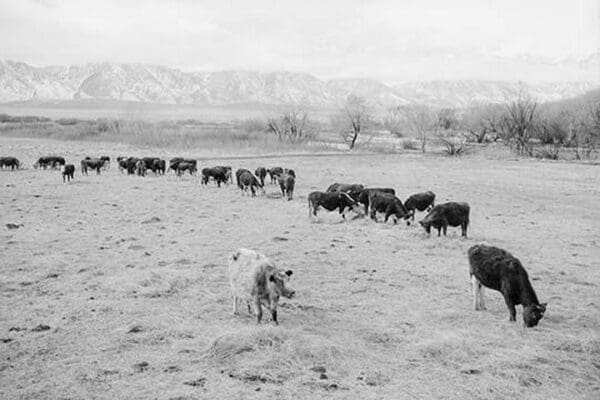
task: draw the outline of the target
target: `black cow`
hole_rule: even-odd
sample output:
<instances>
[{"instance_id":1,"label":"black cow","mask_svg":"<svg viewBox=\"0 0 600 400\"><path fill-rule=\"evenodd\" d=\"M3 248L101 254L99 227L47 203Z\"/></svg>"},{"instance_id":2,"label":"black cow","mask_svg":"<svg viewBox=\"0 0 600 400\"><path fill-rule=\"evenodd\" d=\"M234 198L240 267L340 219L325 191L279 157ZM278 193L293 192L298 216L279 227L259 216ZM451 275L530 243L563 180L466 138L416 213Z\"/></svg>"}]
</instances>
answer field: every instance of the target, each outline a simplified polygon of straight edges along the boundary
<instances>
[{"instance_id":1,"label":"black cow","mask_svg":"<svg viewBox=\"0 0 600 400\"><path fill-rule=\"evenodd\" d=\"M284 171L282 167L275 167L271 168L266 170L266 171L270 178L270 180L271 184L275 184L277 181L280 175L282 175Z\"/></svg>"},{"instance_id":2,"label":"black cow","mask_svg":"<svg viewBox=\"0 0 600 400\"><path fill-rule=\"evenodd\" d=\"M291 176L295 178L296 178L296 175L294 170L292 169L284 169L284 172L283 173Z\"/></svg>"},{"instance_id":3,"label":"black cow","mask_svg":"<svg viewBox=\"0 0 600 400\"><path fill-rule=\"evenodd\" d=\"M485 310L485 303L483 295L483 286L499 291L503 294L509 313L509 321L516 321L516 313L515 306L521 304L523 308L523 319L526 327L535 327L543 316L546 310L547 303L540 304L536 294L530 282L526 271L518 259L508 252L496 247L481 244L471 247L468 251L468 255L475 310Z\"/></svg>"},{"instance_id":4,"label":"black cow","mask_svg":"<svg viewBox=\"0 0 600 400\"><path fill-rule=\"evenodd\" d=\"M148 168L154 172L156 174L162 174L164 175L166 171L166 161L159 158L153 160L151 165Z\"/></svg>"},{"instance_id":5,"label":"black cow","mask_svg":"<svg viewBox=\"0 0 600 400\"><path fill-rule=\"evenodd\" d=\"M67 179L70 183L70 179L74 179L75 166L72 164L67 164L62 167L62 172L63 182L66 182Z\"/></svg>"},{"instance_id":6,"label":"black cow","mask_svg":"<svg viewBox=\"0 0 600 400\"><path fill-rule=\"evenodd\" d=\"M385 217L384 222L387 222L390 216L394 215L396 218L394 222L396 224L399 219L408 219L409 215L402 203L402 201L392 194L379 191L371 191L369 194L370 216L376 223L377 221L376 213L379 212L385 213ZM407 220L408 226L410 224Z\"/></svg>"},{"instance_id":7,"label":"black cow","mask_svg":"<svg viewBox=\"0 0 600 400\"><path fill-rule=\"evenodd\" d=\"M52 170L63 166L66 164L66 160L62 157L58 156L48 156L44 157L40 157L37 161L33 166L36 170L38 168L47 169L49 166Z\"/></svg>"},{"instance_id":8,"label":"black cow","mask_svg":"<svg viewBox=\"0 0 600 400\"><path fill-rule=\"evenodd\" d=\"M232 167L230 166L217 166L214 168L217 168L223 170L226 177L226 179L225 183L227 183L230 181L232 184L233 182L232 171Z\"/></svg>"},{"instance_id":9,"label":"black cow","mask_svg":"<svg viewBox=\"0 0 600 400\"><path fill-rule=\"evenodd\" d=\"M395 195L395 190L392 188L366 188L361 191L356 200L364 205L364 210L366 215L367 214L369 206L369 197L370 193L374 192L378 191L376 192L388 193L392 195Z\"/></svg>"},{"instance_id":10,"label":"black cow","mask_svg":"<svg viewBox=\"0 0 600 400\"><path fill-rule=\"evenodd\" d=\"M327 188L326 192L343 192L348 194L352 197L354 201L358 201L358 198L364 187L362 184L354 184L334 183Z\"/></svg>"},{"instance_id":11,"label":"black cow","mask_svg":"<svg viewBox=\"0 0 600 400\"><path fill-rule=\"evenodd\" d=\"M14 157L0 157L0 168L4 169L5 167L7 168L11 167L11 170L19 169L20 167L20 163L18 159Z\"/></svg>"},{"instance_id":12,"label":"black cow","mask_svg":"<svg viewBox=\"0 0 600 400\"><path fill-rule=\"evenodd\" d=\"M260 188L264 194L264 189L257 178L248 170L244 169L238 169L236 172L237 184L243 194L250 188L253 198L256 194L256 189Z\"/></svg>"},{"instance_id":13,"label":"black cow","mask_svg":"<svg viewBox=\"0 0 600 400\"><path fill-rule=\"evenodd\" d=\"M211 168L203 168L201 172L202 174L201 184L207 185L211 177L212 177L220 188L221 183L226 183L229 179L226 170L223 168L218 166Z\"/></svg>"},{"instance_id":14,"label":"black cow","mask_svg":"<svg viewBox=\"0 0 600 400\"><path fill-rule=\"evenodd\" d=\"M284 198L287 196L287 200L289 201L293 199L293 194L295 183L295 177L292 175L288 174L284 174L279 177L279 183L282 194Z\"/></svg>"},{"instance_id":15,"label":"black cow","mask_svg":"<svg viewBox=\"0 0 600 400\"><path fill-rule=\"evenodd\" d=\"M446 235L448 225L453 227L460 226L461 228L461 236L467 237L467 228L469 224L469 219L470 207L467 203L447 202L449 203L439 204L434 207L420 223L429 235L431 227L432 226L438 230L438 236L440 236L440 231L443 230L444 235Z\"/></svg>"},{"instance_id":16,"label":"black cow","mask_svg":"<svg viewBox=\"0 0 600 400\"><path fill-rule=\"evenodd\" d=\"M126 170L128 174L128 175L132 175L136 173L136 168L137 164L140 159L135 157L131 157L123 158L120 157L119 161L118 159L119 168L121 171Z\"/></svg>"},{"instance_id":17,"label":"black cow","mask_svg":"<svg viewBox=\"0 0 600 400\"><path fill-rule=\"evenodd\" d=\"M260 181L262 186L264 186L265 177L267 176L267 169L263 167L258 167L255 171L255 175L259 180Z\"/></svg>"},{"instance_id":18,"label":"black cow","mask_svg":"<svg viewBox=\"0 0 600 400\"><path fill-rule=\"evenodd\" d=\"M178 177L181 177L184 172L188 171L190 175L192 175L197 171L196 164L195 162L187 161L182 161L177 164L176 172Z\"/></svg>"},{"instance_id":19,"label":"black cow","mask_svg":"<svg viewBox=\"0 0 600 400\"><path fill-rule=\"evenodd\" d=\"M415 210L421 211L429 210L435 206L435 194L431 191L428 191L420 193L414 194L408 197L405 202L404 205L408 212L411 213L412 220L414 221L415 217Z\"/></svg>"},{"instance_id":20,"label":"black cow","mask_svg":"<svg viewBox=\"0 0 600 400\"><path fill-rule=\"evenodd\" d=\"M105 161L97 158L95 159L86 158L81 161L81 170L82 174L87 175L88 175L88 169L92 170L96 170L96 172L99 176L101 170L104 165Z\"/></svg>"},{"instance_id":21,"label":"black cow","mask_svg":"<svg viewBox=\"0 0 600 400\"><path fill-rule=\"evenodd\" d=\"M193 164L196 171L197 167L197 160L191 159L187 159L179 157L177 157L170 160L170 164L169 169L173 170L173 171L177 172L178 167L179 163L184 162Z\"/></svg>"},{"instance_id":22,"label":"black cow","mask_svg":"<svg viewBox=\"0 0 600 400\"><path fill-rule=\"evenodd\" d=\"M356 212L359 208L358 204L351 196L344 192L326 192L314 191L309 194L308 199L309 217L313 216L314 219L318 221L317 214L318 209L321 207L329 211L339 210L339 214L345 219L346 209L354 209Z\"/></svg>"}]
</instances>

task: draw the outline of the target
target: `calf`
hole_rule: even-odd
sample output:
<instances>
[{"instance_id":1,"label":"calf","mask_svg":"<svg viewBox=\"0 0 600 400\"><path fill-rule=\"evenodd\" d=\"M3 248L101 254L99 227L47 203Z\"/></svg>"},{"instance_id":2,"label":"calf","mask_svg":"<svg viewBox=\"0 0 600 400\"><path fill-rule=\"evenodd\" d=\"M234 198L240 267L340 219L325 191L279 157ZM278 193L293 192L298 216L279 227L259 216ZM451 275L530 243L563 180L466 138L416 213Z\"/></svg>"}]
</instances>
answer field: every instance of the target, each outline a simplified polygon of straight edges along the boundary
<instances>
[{"instance_id":1,"label":"calf","mask_svg":"<svg viewBox=\"0 0 600 400\"><path fill-rule=\"evenodd\" d=\"M404 205L407 210L411 215L413 222L415 218L415 210L421 211L429 210L435 206L435 194L431 191L427 191L420 193L414 194L407 198Z\"/></svg>"},{"instance_id":2,"label":"calf","mask_svg":"<svg viewBox=\"0 0 600 400\"><path fill-rule=\"evenodd\" d=\"M358 203L346 193L342 192L326 192L314 191L309 194L308 199L309 219L311 216L318 221L317 214L318 209L321 207L329 211L339 210L339 214L345 219L345 214L347 209L353 209L358 212L359 208Z\"/></svg>"},{"instance_id":3,"label":"calf","mask_svg":"<svg viewBox=\"0 0 600 400\"><path fill-rule=\"evenodd\" d=\"M385 217L384 222L387 222L390 216L393 215L396 217L394 223L396 224L399 219L404 219L406 220L410 217L400 199L399 199L394 195L389 193L377 191L371 191L369 194L370 216L376 223L378 218L376 216L377 212L381 212L385 213ZM410 224L407 220L408 225Z\"/></svg>"},{"instance_id":4,"label":"calf","mask_svg":"<svg viewBox=\"0 0 600 400\"><path fill-rule=\"evenodd\" d=\"M181 177L184 172L188 171L190 175L193 175L196 171L196 163L193 163L189 161L182 161L177 164L176 172L178 177Z\"/></svg>"},{"instance_id":5,"label":"calf","mask_svg":"<svg viewBox=\"0 0 600 400\"><path fill-rule=\"evenodd\" d=\"M250 188L253 198L256 194L256 189L260 188L264 195L264 189L256 177L249 171L244 169L239 169L241 170L236 171L236 175L238 186L242 191L242 195Z\"/></svg>"},{"instance_id":6,"label":"calf","mask_svg":"<svg viewBox=\"0 0 600 400\"><path fill-rule=\"evenodd\" d=\"M395 195L395 190L392 188L366 188L361 191L356 200L364 205L364 210L366 215L367 214L369 206L369 195L373 192L377 192L388 193L392 195Z\"/></svg>"},{"instance_id":7,"label":"calf","mask_svg":"<svg viewBox=\"0 0 600 400\"><path fill-rule=\"evenodd\" d=\"M4 169L5 167L7 168L11 167L11 170L19 169L20 167L20 163L18 159L14 157L1 157L0 160L0 168Z\"/></svg>"},{"instance_id":8,"label":"calf","mask_svg":"<svg viewBox=\"0 0 600 400\"><path fill-rule=\"evenodd\" d=\"M295 183L295 178L293 175L287 174L283 174L285 175L280 176L279 180L280 190L281 188L282 196L285 198L287 195L287 200L289 201L293 199L293 194Z\"/></svg>"},{"instance_id":9,"label":"calf","mask_svg":"<svg viewBox=\"0 0 600 400\"><path fill-rule=\"evenodd\" d=\"M447 202L449 203L440 204L435 206L420 223L429 235L432 226L438 230L438 236L440 236L440 231L443 230L444 235L446 235L448 225L453 227L460 226L461 228L461 236L467 237L467 228L469 224L469 219L470 207L467 203Z\"/></svg>"},{"instance_id":10,"label":"calf","mask_svg":"<svg viewBox=\"0 0 600 400\"><path fill-rule=\"evenodd\" d=\"M92 170L96 170L97 175L99 175L101 170L104 165L105 161L98 158L94 159L87 158L81 161L81 170L82 174L87 175L88 173L88 169Z\"/></svg>"},{"instance_id":11,"label":"calf","mask_svg":"<svg viewBox=\"0 0 600 400\"><path fill-rule=\"evenodd\" d=\"M282 167L274 167L272 168L266 170L266 171L270 178L271 185L277 183L277 181L280 175L282 175L284 171Z\"/></svg>"},{"instance_id":12,"label":"calf","mask_svg":"<svg viewBox=\"0 0 600 400\"><path fill-rule=\"evenodd\" d=\"M262 186L264 186L265 176L266 178L267 173L267 169L263 167L258 167L255 171L255 175L259 180L260 181Z\"/></svg>"},{"instance_id":13,"label":"calf","mask_svg":"<svg viewBox=\"0 0 600 400\"><path fill-rule=\"evenodd\" d=\"M211 177L212 177L220 188L221 183L226 183L229 179L227 175L226 170L221 167L217 166L212 168L203 168L201 172L202 174L201 184L207 185Z\"/></svg>"},{"instance_id":14,"label":"calf","mask_svg":"<svg viewBox=\"0 0 600 400\"><path fill-rule=\"evenodd\" d=\"M481 244L471 247L468 251L468 256L470 267L469 271L471 279L475 310L485 310L485 303L483 295L483 286L499 291L503 294L509 313L509 321L516 321L516 313L515 306L521 304L523 308L523 319L526 327L535 327L543 316L546 310L547 303L540 304L526 272L520 261L507 251L496 247Z\"/></svg>"},{"instance_id":15,"label":"calf","mask_svg":"<svg viewBox=\"0 0 600 400\"><path fill-rule=\"evenodd\" d=\"M287 286L292 274L291 270L284 271L275 267L271 261L264 255L255 251L246 249L238 249L228 257L228 271L233 300L233 314L237 315L240 301L253 304L257 324L261 322L262 316L262 305L266 306L270 313L274 324L278 325L277 308L280 296L291 299L295 296L295 291Z\"/></svg>"},{"instance_id":16,"label":"calf","mask_svg":"<svg viewBox=\"0 0 600 400\"><path fill-rule=\"evenodd\" d=\"M357 201L360 194L365 187L361 184L352 184L334 183L327 188L326 192L343 192L348 194L352 197L354 201Z\"/></svg>"},{"instance_id":17,"label":"calf","mask_svg":"<svg viewBox=\"0 0 600 400\"><path fill-rule=\"evenodd\" d=\"M75 166L72 164L65 164L61 169L62 174L63 182L66 182L66 180L70 182L71 179L74 179Z\"/></svg>"}]
</instances>

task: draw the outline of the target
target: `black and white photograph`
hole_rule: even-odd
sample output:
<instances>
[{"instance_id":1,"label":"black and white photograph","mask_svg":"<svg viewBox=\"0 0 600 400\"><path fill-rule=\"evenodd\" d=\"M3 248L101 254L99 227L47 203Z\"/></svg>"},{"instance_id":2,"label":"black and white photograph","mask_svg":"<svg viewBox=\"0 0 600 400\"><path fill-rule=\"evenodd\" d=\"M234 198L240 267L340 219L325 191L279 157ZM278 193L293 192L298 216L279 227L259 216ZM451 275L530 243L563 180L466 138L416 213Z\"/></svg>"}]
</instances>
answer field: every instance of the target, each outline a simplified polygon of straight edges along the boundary
<instances>
[{"instance_id":1,"label":"black and white photograph","mask_svg":"<svg viewBox=\"0 0 600 400\"><path fill-rule=\"evenodd\" d=\"M0 0L0 400L172 400L321 399L394 400L449 399L598 400L600 395L600 0L371 0L145 0Z\"/></svg>"}]
</instances>

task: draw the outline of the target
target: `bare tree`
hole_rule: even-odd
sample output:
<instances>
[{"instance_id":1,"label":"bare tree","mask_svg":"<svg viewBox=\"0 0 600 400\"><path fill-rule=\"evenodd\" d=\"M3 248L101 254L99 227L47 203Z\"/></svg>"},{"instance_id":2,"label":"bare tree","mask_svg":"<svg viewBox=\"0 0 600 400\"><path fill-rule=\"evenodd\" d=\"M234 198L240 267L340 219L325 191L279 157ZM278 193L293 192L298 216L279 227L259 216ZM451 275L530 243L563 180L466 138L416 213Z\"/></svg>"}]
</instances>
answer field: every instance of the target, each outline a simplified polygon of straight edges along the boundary
<instances>
[{"instance_id":1,"label":"bare tree","mask_svg":"<svg viewBox=\"0 0 600 400\"><path fill-rule=\"evenodd\" d=\"M277 116L267 118L267 131L275 135L280 142L297 143L304 143L313 138L314 136L314 126L306 110L294 108L283 112Z\"/></svg>"},{"instance_id":2,"label":"bare tree","mask_svg":"<svg viewBox=\"0 0 600 400\"><path fill-rule=\"evenodd\" d=\"M391 134L398 137L404 137L404 131L406 128L405 116L402 107L396 106L394 107L389 107L383 120L383 125L386 130Z\"/></svg>"},{"instance_id":3,"label":"bare tree","mask_svg":"<svg viewBox=\"0 0 600 400\"><path fill-rule=\"evenodd\" d=\"M531 140L533 136L537 105L537 102L519 93L519 97L514 101L508 104L503 126L504 137L518 155L533 156L533 149L531 144Z\"/></svg>"},{"instance_id":4,"label":"bare tree","mask_svg":"<svg viewBox=\"0 0 600 400\"><path fill-rule=\"evenodd\" d=\"M457 118L456 111L452 109L442 109L437 112L435 135L437 138L445 147L446 154L453 156L459 156L465 153L467 144L464 136L458 134L459 126L459 122Z\"/></svg>"},{"instance_id":5,"label":"bare tree","mask_svg":"<svg viewBox=\"0 0 600 400\"><path fill-rule=\"evenodd\" d=\"M465 133L469 141L479 143L483 143L492 140L497 140L501 130L501 124L502 120L497 105L487 105L485 106L472 108L465 111L459 123L461 128Z\"/></svg>"},{"instance_id":6,"label":"bare tree","mask_svg":"<svg viewBox=\"0 0 600 400\"><path fill-rule=\"evenodd\" d=\"M402 109L404 114L407 127L413 134L414 136L418 138L421 143L421 151L426 152L426 145L427 141L437 127L437 115L433 110L423 105L416 105L418 106L404 107Z\"/></svg>"},{"instance_id":7,"label":"bare tree","mask_svg":"<svg viewBox=\"0 0 600 400\"><path fill-rule=\"evenodd\" d=\"M338 132L344 141L352 150L357 144L360 136L368 132L372 126L373 118L364 98L350 95L340 112L332 117L331 122L334 130Z\"/></svg>"}]
</instances>

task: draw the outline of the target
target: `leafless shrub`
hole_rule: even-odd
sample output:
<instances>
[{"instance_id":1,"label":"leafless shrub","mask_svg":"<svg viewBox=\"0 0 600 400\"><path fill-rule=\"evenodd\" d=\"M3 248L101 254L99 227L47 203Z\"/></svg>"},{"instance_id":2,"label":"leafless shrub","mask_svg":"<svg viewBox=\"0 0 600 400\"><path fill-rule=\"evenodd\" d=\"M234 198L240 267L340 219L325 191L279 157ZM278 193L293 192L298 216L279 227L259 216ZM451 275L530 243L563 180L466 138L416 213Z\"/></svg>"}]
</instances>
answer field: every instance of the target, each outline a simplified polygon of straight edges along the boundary
<instances>
[{"instance_id":1,"label":"leafless shrub","mask_svg":"<svg viewBox=\"0 0 600 400\"><path fill-rule=\"evenodd\" d=\"M438 140L445 148L445 153L450 156L459 156L465 154L467 143L466 138L462 135L458 135L459 124L455 110L451 109L440 109L437 113L435 128L435 135Z\"/></svg>"},{"instance_id":2,"label":"leafless shrub","mask_svg":"<svg viewBox=\"0 0 600 400\"><path fill-rule=\"evenodd\" d=\"M502 126L502 137L511 147L517 154L525 156L533 156L533 149L531 141L534 134L534 127L538 103L520 93L517 99L506 106L506 113L501 124Z\"/></svg>"},{"instance_id":3,"label":"leafless shrub","mask_svg":"<svg viewBox=\"0 0 600 400\"><path fill-rule=\"evenodd\" d=\"M417 105L413 106L399 106L396 111L397 115L401 116L404 125L409 133L410 133L420 141L420 147L422 152L426 152L426 145L428 140L434 133L438 126L438 117L436 112L427 106L421 105Z\"/></svg>"},{"instance_id":4,"label":"leafless shrub","mask_svg":"<svg viewBox=\"0 0 600 400\"><path fill-rule=\"evenodd\" d=\"M274 117L268 117L266 125L268 132L276 136L280 142L293 143L305 143L314 137L314 126L311 121L307 112L300 109L292 109L283 112L281 115Z\"/></svg>"},{"instance_id":5,"label":"leafless shrub","mask_svg":"<svg viewBox=\"0 0 600 400\"><path fill-rule=\"evenodd\" d=\"M345 104L337 114L331 117L331 121L332 129L338 133L351 150L358 145L370 142L371 138L365 140L359 141L360 135L367 135L371 128L373 123L373 118L364 98L355 96L349 96Z\"/></svg>"},{"instance_id":6,"label":"leafless shrub","mask_svg":"<svg viewBox=\"0 0 600 400\"><path fill-rule=\"evenodd\" d=\"M403 112L401 107L392 107L387 110L386 114L383 119L383 127L391 134L395 136L400 138L405 136L405 132L406 126Z\"/></svg>"}]
</instances>

